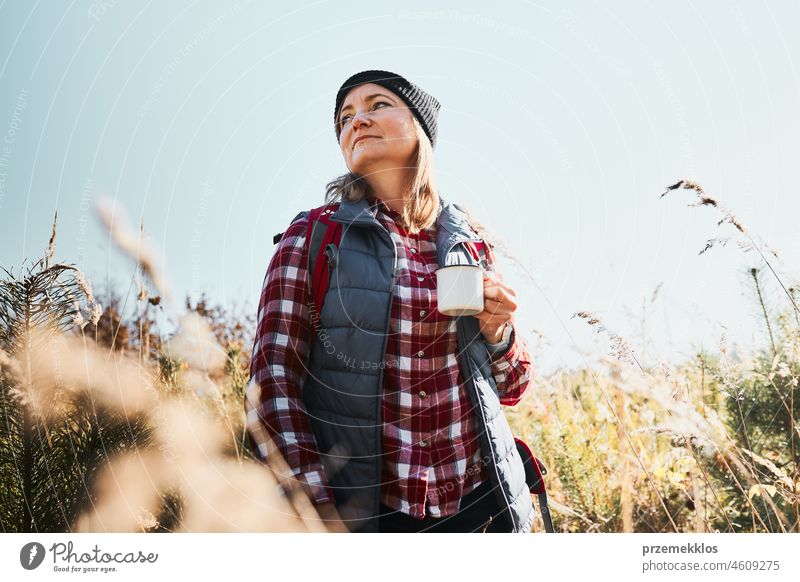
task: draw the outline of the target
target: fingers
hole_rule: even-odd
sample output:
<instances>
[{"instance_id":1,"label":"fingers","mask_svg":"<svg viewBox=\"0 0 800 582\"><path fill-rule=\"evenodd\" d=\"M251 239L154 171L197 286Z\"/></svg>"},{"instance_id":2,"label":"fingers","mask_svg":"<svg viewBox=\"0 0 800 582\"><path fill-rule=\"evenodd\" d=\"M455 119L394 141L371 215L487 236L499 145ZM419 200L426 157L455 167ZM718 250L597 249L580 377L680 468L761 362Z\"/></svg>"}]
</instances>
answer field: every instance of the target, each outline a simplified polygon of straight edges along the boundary
<instances>
[{"instance_id":1,"label":"fingers","mask_svg":"<svg viewBox=\"0 0 800 582\"><path fill-rule=\"evenodd\" d=\"M484 324L502 322L510 320L517 307L516 292L502 281L502 275L496 272L492 272L484 271L484 310L479 314L474 316Z\"/></svg>"},{"instance_id":2,"label":"fingers","mask_svg":"<svg viewBox=\"0 0 800 582\"><path fill-rule=\"evenodd\" d=\"M502 276L498 273L484 271L484 287L486 293L486 289L494 288L498 288L506 291L509 295L516 296L516 292L510 287L503 282Z\"/></svg>"},{"instance_id":3,"label":"fingers","mask_svg":"<svg viewBox=\"0 0 800 582\"><path fill-rule=\"evenodd\" d=\"M474 317L482 320L499 319L504 321L511 318L516 308L516 304L509 301L499 301L485 297L484 306L484 311Z\"/></svg>"},{"instance_id":4,"label":"fingers","mask_svg":"<svg viewBox=\"0 0 800 582\"><path fill-rule=\"evenodd\" d=\"M511 310L516 309L517 306L516 295L512 290L492 285L484 287L484 301L495 301L495 302L508 305Z\"/></svg>"}]
</instances>

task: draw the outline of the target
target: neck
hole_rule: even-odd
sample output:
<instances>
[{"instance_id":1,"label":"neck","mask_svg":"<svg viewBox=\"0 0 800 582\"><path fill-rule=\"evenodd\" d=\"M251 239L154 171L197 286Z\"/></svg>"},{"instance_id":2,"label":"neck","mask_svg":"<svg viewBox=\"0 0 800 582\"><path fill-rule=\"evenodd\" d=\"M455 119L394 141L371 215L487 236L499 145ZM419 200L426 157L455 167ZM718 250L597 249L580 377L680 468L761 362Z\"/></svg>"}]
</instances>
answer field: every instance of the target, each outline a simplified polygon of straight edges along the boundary
<instances>
[{"instance_id":1,"label":"neck","mask_svg":"<svg viewBox=\"0 0 800 582\"><path fill-rule=\"evenodd\" d=\"M414 173L414 168L398 168L394 169L382 170L371 175L366 179L371 191L372 195L379 199L388 207L397 213L401 213L406 200L410 195L409 183L413 179Z\"/></svg>"}]
</instances>

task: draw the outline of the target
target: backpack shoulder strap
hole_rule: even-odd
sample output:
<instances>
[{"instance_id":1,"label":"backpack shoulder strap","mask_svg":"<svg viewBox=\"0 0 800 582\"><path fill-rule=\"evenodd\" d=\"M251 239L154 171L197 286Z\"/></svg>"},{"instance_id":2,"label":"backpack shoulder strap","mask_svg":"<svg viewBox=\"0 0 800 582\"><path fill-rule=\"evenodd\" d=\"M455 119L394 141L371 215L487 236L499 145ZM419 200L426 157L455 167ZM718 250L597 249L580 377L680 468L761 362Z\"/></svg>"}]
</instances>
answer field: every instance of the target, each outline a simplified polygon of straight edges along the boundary
<instances>
[{"instance_id":1,"label":"backpack shoulder strap","mask_svg":"<svg viewBox=\"0 0 800 582\"><path fill-rule=\"evenodd\" d=\"M282 238L285 233L285 231L277 233L273 237L273 244L278 244ZM293 223L303 216L309 214L309 211L300 211L290 222L290 224Z\"/></svg>"},{"instance_id":2,"label":"backpack shoulder strap","mask_svg":"<svg viewBox=\"0 0 800 582\"><path fill-rule=\"evenodd\" d=\"M488 262L494 263L494 256L491 249L491 246L484 241L470 241L465 243L465 247L472 256L479 264L485 268L490 263Z\"/></svg>"},{"instance_id":3,"label":"backpack shoulder strap","mask_svg":"<svg viewBox=\"0 0 800 582\"><path fill-rule=\"evenodd\" d=\"M522 459L525 472L525 479L531 493L537 495L540 507L540 511L545 527L546 532L551 533L555 533L550 513L544 477L547 473L547 468L541 460L535 457L525 441L518 437L514 437L517 450Z\"/></svg>"},{"instance_id":4,"label":"backpack shoulder strap","mask_svg":"<svg viewBox=\"0 0 800 582\"><path fill-rule=\"evenodd\" d=\"M329 282L330 271L336 264L336 254L341 236L341 224L330 220L330 215L338 208L338 204L332 204L312 209L309 213L308 228L306 240L308 245L308 277L309 289L313 303L310 307L311 318L315 331L318 329L320 314Z\"/></svg>"}]
</instances>

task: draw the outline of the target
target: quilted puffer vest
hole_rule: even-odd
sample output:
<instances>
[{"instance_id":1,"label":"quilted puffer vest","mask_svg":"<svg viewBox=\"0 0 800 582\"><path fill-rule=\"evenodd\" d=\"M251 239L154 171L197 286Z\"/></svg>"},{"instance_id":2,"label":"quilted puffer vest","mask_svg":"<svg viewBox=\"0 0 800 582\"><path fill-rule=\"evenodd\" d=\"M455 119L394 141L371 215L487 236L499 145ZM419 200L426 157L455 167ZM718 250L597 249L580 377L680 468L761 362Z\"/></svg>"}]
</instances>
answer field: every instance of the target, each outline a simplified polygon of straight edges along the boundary
<instances>
[{"instance_id":1,"label":"quilted puffer vest","mask_svg":"<svg viewBox=\"0 0 800 582\"><path fill-rule=\"evenodd\" d=\"M342 201L330 219L343 224L341 241L331 266L329 285L320 315L320 327L312 348L307 381L304 385L303 397L329 482L334 492L337 510L349 530L355 532L377 532L381 484L382 453L381 398L393 292L397 273L397 258L395 245L386 228L372 215L365 199L357 203ZM522 461L500 403L487 348L480 331L478 320L471 316L457 317L459 365L478 421L481 453L498 499L515 532L530 532L534 511ZM474 258L460 243L480 240L459 207L440 198L441 203L436 240L439 265L475 264Z\"/></svg>"}]
</instances>

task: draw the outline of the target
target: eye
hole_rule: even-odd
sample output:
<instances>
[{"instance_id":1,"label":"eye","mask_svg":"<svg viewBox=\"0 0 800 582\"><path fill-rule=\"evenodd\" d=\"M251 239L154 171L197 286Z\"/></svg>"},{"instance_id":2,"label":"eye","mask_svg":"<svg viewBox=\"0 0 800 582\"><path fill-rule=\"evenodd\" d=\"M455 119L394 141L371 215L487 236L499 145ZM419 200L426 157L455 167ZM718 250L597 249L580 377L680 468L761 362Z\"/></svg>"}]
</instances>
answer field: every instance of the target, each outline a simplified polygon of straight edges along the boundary
<instances>
[{"instance_id":1,"label":"eye","mask_svg":"<svg viewBox=\"0 0 800 582\"><path fill-rule=\"evenodd\" d=\"M345 124L353 116L350 114L344 114L340 119L340 127L343 127ZM382 104L391 107L391 104L385 101L376 101L373 105L373 109L377 108L378 105Z\"/></svg>"}]
</instances>

